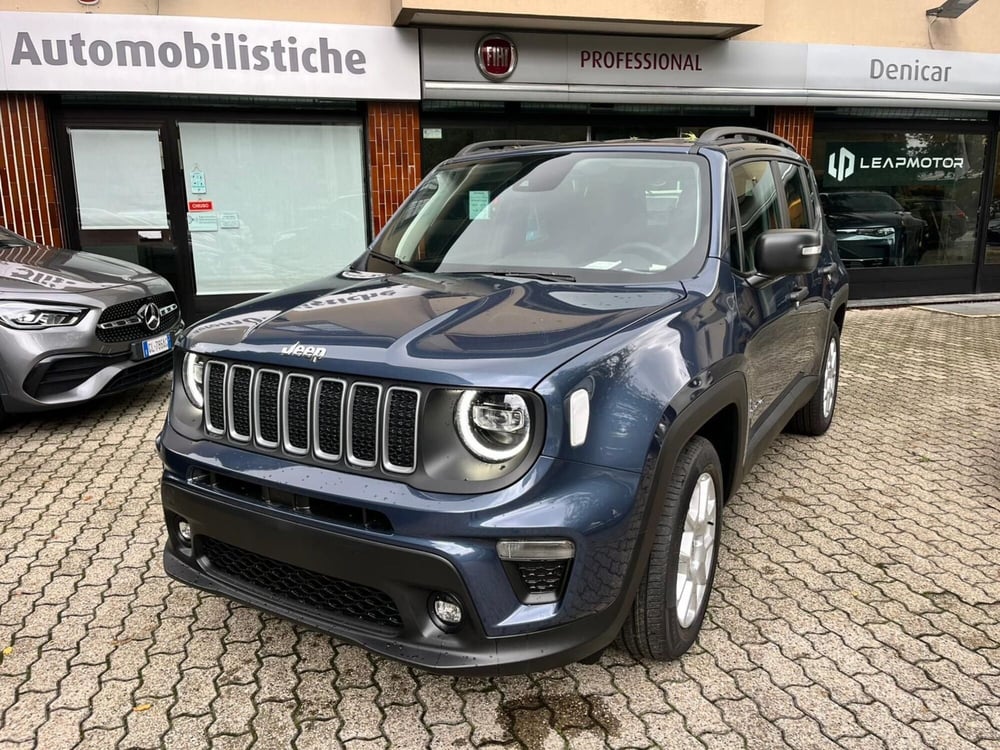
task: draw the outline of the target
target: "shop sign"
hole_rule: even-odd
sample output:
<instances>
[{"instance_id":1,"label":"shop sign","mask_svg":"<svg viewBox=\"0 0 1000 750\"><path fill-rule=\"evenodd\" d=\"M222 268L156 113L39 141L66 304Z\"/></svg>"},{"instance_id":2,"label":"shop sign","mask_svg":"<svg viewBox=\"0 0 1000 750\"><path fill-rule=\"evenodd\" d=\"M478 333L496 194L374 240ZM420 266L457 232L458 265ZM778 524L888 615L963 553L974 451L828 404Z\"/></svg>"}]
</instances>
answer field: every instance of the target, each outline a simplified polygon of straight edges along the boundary
<instances>
[{"instance_id":1,"label":"shop sign","mask_svg":"<svg viewBox=\"0 0 1000 750\"><path fill-rule=\"evenodd\" d=\"M523 32L486 35L469 30L424 29L421 35L422 64L425 98L502 98L506 88L516 92L517 99L540 100L633 100L637 96L660 94L666 88L713 87L716 95L750 86L764 79L783 88L801 89L806 62L804 45L726 42L690 39ZM486 77L493 85L483 84Z\"/></svg>"},{"instance_id":2,"label":"shop sign","mask_svg":"<svg viewBox=\"0 0 1000 750\"><path fill-rule=\"evenodd\" d=\"M397 28L192 17L62 13L0 12L0 88L16 91L91 91L238 95L413 100L420 97L417 31Z\"/></svg>"},{"instance_id":3,"label":"shop sign","mask_svg":"<svg viewBox=\"0 0 1000 750\"><path fill-rule=\"evenodd\" d=\"M213 201L209 200L203 200L199 201L188 201L188 210L192 212L199 211L209 211L213 210Z\"/></svg>"},{"instance_id":4,"label":"shop sign","mask_svg":"<svg viewBox=\"0 0 1000 750\"><path fill-rule=\"evenodd\" d=\"M499 81L508 78L515 70L517 63L517 49L510 37L500 34L489 34L478 41L476 52L476 56L479 69L483 76L490 80Z\"/></svg>"},{"instance_id":5,"label":"shop sign","mask_svg":"<svg viewBox=\"0 0 1000 750\"><path fill-rule=\"evenodd\" d=\"M628 51L620 49L582 49L579 54L579 68L595 70L600 69L608 70L639 71L657 70L662 71L703 71L700 53L690 53L662 51Z\"/></svg>"},{"instance_id":6,"label":"shop sign","mask_svg":"<svg viewBox=\"0 0 1000 750\"><path fill-rule=\"evenodd\" d=\"M989 107L1000 105L1000 55L939 50L679 38L508 32L510 59L507 47L485 45L480 32L457 29L424 29L420 35L424 98L541 101L639 102L687 101L714 104L762 104L811 106L862 105L874 106Z\"/></svg>"},{"instance_id":7,"label":"shop sign","mask_svg":"<svg viewBox=\"0 0 1000 750\"><path fill-rule=\"evenodd\" d=\"M965 176L968 170L967 158L961 150L961 143L933 142L933 136L923 137L919 136L906 143L829 142L825 159L826 175L835 185L846 187L869 186L891 186L910 185L923 182L950 182Z\"/></svg>"},{"instance_id":8,"label":"shop sign","mask_svg":"<svg viewBox=\"0 0 1000 750\"><path fill-rule=\"evenodd\" d=\"M876 95L880 92L922 92L946 98L964 94L995 95L997 78L1000 74L1000 55L940 50L927 50L848 46L840 45L809 45L807 80L809 87L816 90L838 90L854 88L868 96Z\"/></svg>"}]
</instances>

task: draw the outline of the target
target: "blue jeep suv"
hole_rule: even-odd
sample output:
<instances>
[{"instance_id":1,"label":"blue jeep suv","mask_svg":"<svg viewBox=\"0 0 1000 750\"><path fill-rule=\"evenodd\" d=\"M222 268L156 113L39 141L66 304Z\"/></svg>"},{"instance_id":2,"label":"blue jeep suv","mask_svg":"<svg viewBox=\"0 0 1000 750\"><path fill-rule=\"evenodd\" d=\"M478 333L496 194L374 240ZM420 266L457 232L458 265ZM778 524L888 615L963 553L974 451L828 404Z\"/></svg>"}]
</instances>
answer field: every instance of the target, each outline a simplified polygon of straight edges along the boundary
<instances>
[{"instance_id":1,"label":"blue jeep suv","mask_svg":"<svg viewBox=\"0 0 1000 750\"><path fill-rule=\"evenodd\" d=\"M364 255L340 273L231 308L189 328L177 342L173 396L159 446L164 465L162 496L168 532L165 571L185 583L259 607L425 669L474 674L525 672L591 658L617 637L637 658L676 658L692 645L702 624L716 567L723 505L775 435L784 429L819 436L833 419L847 284L834 237L824 224L813 171L788 142L763 131L718 127L693 140L474 144L435 169L408 198Z\"/></svg>"}]
</instances>

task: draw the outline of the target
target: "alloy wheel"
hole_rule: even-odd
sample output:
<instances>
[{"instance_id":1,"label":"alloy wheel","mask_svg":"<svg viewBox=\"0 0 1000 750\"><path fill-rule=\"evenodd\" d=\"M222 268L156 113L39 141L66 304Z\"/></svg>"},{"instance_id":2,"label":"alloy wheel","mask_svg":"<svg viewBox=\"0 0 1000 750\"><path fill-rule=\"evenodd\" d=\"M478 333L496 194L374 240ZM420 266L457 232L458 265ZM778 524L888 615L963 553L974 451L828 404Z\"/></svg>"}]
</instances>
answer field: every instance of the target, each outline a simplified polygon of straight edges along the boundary
<instances>
[{"instance_id":1,"label":"alloy wheel","mask_svg":"<svg viewBox=\"0 0 1000 750\"><path fill-rule=\"evenodd\" d=\"M715 483L710 473L704 472L698 478L690 499L680 544L676 589L676 603L677 617L681 627L687 628L696 620L708 593L708 585L714 561L716 527L719 507Z\"/></svg>"},{"instance_id":2,"label":"alloy wheel","mask_svg":"<svg viewBox=\"0 0 1000 750\"><path fill-rule=\"evenodd\" d=\"M824 419L829 419L832 413L837 389L838 365L838 350L836 338L831 338L827 354L823 380L823 397L822 406Z\"/></svg>"}]
</instances>

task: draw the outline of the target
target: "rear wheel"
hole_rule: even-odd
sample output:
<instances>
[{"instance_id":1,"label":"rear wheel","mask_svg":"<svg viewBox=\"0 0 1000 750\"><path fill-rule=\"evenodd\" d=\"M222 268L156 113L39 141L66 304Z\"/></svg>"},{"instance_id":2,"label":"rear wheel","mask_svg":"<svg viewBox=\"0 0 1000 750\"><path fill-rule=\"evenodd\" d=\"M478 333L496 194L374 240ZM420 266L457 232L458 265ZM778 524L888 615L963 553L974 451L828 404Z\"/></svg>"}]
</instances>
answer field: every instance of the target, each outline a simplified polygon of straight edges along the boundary
<instances>
[{"instance_id":1,"label":"rear wheel","mask_svg":"<svg viewBox=\"0 0 1000 750\"><path fill-rule=\"evenodd\" d=\"M657 526L647 569L622 632L623 645L637 658L664 660L678 658L693 645L701 628L714 577L721 526L723 490L720 462L714 446L706 439L696 435L682 451L667 487L662 514Z\"/></svg>"},{"instance_id":2,"label":"rear wheel","mask_svg":"<svg viewBox=\"0 0 1000 750\"><path fill-rule=\"evenodd\" d=\"M821 435L827 431L832 421L835 408L839 381L840 347L840 332L838 326L833 324L826 346L823 363L820 373L820 384L810 401L793 416L788 425L788 430L795 433L816 436Z\"/></svg>"}]
</instances>

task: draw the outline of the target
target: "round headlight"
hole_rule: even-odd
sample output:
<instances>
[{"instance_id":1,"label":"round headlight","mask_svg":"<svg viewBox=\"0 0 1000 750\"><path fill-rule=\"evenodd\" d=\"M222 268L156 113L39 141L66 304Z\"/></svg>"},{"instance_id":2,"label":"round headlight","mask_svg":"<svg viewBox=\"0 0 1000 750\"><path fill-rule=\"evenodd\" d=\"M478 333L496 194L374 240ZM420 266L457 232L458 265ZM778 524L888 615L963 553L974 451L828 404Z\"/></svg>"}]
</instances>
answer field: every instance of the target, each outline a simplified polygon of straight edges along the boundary
<instances>
[{"instance_id":1,"label":"round headlight","mask_svg":"<svg viewBox=\"0 0 1000 750\"><path fill-rule=\"evenodd\" d=\"M512 459L524 450L530 439L530 416L528 406L524 398L518 394L490 391L467 391L458 399L455 418L457 430L463 443L469 451L484 461L498 463Z\"/></svg>"},{"instance_id":2,"label":"round headlight","mask_svg":"<svg viewBox=\"0 0 1000 750\"><path fill-rule=\"evenodd\" d=\"M183 364L183 382L186 393L193 404L199 408L203 407L204 401L203 391L205 360L201 356L189 352L185 354Z\"/></svg>"}]
</instances>

